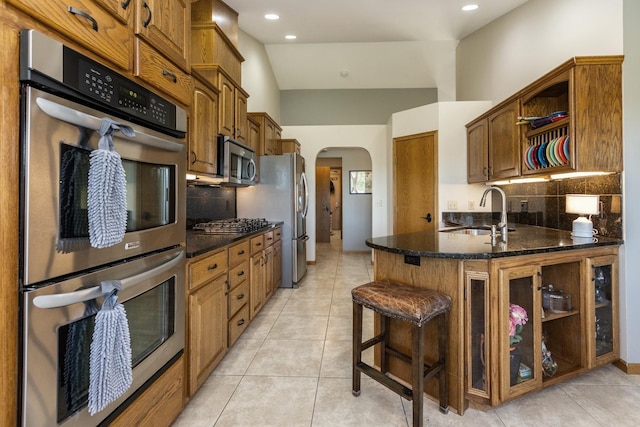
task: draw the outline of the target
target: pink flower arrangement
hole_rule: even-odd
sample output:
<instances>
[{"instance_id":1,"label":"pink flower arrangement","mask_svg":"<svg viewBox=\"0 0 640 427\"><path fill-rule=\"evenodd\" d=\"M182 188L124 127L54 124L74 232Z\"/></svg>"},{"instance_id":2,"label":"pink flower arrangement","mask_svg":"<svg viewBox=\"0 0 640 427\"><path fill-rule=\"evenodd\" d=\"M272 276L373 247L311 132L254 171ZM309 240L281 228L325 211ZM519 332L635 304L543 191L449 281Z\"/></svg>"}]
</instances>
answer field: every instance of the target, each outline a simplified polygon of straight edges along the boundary
<instances>
[{"instance_id":1,"label":"pink flower arrangement","mask_svg":"<svg viewBox=\"0 0 640 427\"><path fill-rule=\"evenodd\" d=\"M510 347L522 341L522 337L520 334L524 325L528 322L527 312L521 306L514 304L510 304L509 311L509 341Z\"/></svg>"}]
</instances>

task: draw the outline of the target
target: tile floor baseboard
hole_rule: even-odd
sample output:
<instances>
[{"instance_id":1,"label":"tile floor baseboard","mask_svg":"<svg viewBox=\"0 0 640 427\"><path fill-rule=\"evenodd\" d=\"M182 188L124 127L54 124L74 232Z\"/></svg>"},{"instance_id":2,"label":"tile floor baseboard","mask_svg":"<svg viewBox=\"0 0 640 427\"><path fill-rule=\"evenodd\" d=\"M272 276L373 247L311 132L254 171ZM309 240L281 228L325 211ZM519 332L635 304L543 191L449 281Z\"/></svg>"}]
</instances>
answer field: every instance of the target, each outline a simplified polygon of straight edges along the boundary
<instances>
[{"instance_id":1,"label":"tile floor baseboard","mask_svg":"<svg viewBox=\"0 0 640 427\"><path fill-rule=\"evenodd\" d=\"M350 291L354 287L372 280L373 272L370 254L342 253L339 240L335 239L330 243L317 244L317 263L310 265L307 274L297 289L278 289L175 421L173 427L250 427L398 426L407 427L411 425L411 404L380 384L363 376L360 397L354 397L351 392L352 305ZM424 400L424 426L636 426L640 424L640 375L628 375L610 364L600 369L486 411L469 408L462 417L454 413L440 414L436 403L428 398ZM365 336L373 336L372 313L365 309ZM365 356L372 360L372 348Z\"/></svg>"}]
</instances>

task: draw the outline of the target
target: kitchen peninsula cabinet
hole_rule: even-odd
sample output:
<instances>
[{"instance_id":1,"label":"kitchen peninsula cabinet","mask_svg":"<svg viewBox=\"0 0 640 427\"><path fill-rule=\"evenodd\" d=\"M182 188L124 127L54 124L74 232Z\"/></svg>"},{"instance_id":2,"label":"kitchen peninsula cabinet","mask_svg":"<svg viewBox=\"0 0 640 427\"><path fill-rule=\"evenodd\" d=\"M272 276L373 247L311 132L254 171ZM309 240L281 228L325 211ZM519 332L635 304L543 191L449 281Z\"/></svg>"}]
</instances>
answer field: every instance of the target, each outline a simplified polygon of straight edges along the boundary
<instances>
[{"instance_id":1,"label":"kitchen peninsula cabinet","mask_svg":"<svg viewBox=\"0 0 640 427\"><path fill-rule=\"evenodd\" d=\"M189 262L188 269L188 275L189 291L187 313L188 324L187 341L189 357L189 383L188 388L189 396L193 395L217 365L226 353L228 348L227 295L227 286L228 257L226 248Z\"/></svg>"},{"instance_id":2,"label":"kitchen peninsula cabinet","mask_svg":"<svg viewBox=\"0 0 640 427\"><path fill-rule=\"evenodd\" d=\"M23 12L46 25L59 34L63 35L89 51L99 55L102 59L124 71L129 71L133 37L128 25L132 7L116 0L76 0L72 2L56 0L5 0L7 4Z\"/></svg>"},{"instance_id":3,"label":"kitchen peninsula cabinet","mask_svg":"<svg viewBox=\"0 0 640 427\"><path fill-rule=\"evenodd\" d=\"M573 240L569 232L517 224L515 232L510 232L508 243L492 243L490 237L440 232L422 232L368 239L366 244L374 249L374 280L389 279L442 292L452 297L448 347L449 400L452 407L462 414L471 401L478 406L494 406L577 376L602 365L619 360L618 319L618 247L622 242L617 239L599 238L598 242L580 243ZM404 354L410 354L409 342L410 330L401 322L392 320L392 346ZM509 314L512 303L526 312L528 320L517 333L516 339L511 339ZM410 377L410 365L392 358L389 372L407 381ZM437 336L436 329L427 324L425 352L426 364L436 359L437 355L429 342ZM427 393L437 397L437 382L430 381L426 386Z\"/></svg>"},{"instance_id":4,"label":"kitchen peninsula cabinet","mask_svg":"<svg viewBox=\"0 0 640 427\"><path fill-rule=\"evenodd\" d=\"M218 90L196 72L193 72L194 86L191 120L190 122L191 130L189 137L188 165L187 166L189 172L200 173L214 175L217 173L217 158L218 154L217 145Z\"/></svg>"}]
</instances>

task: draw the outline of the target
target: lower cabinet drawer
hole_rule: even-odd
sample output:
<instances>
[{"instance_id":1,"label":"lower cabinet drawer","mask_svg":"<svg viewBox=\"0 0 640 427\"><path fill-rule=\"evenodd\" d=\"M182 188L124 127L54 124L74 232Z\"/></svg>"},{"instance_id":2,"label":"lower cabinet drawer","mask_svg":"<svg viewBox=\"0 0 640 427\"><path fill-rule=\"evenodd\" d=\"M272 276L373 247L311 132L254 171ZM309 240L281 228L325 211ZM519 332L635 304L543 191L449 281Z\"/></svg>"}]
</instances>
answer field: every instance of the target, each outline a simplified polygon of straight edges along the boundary
<instances>
[{"instance_id":1,"label":"lower cabinet drawer","mask_svg":"<svg viewBox=\"0 0 640 427\"><path fill-rule=\"evenodd\" d=\"M245 280L242 284L231 290L228 297L229 299L229 318L235 315L241 307L247 303L249 299L249 281Z\"/></svg>"},{"instance_id":2,"label":"lower cabinet drawer","mask_svg":"<svg viewBox=\"0 0 640 427\"><path fill-rule=\"evenodd\" d=\"M229 320L228 325L229 330L228 331L229 347L231 347L246 328L249 323L249 305L245 304L239 312Z\"/></svg>"},{"instance_id":3,"label":"lower cabinet drawer","mask_svg":"<svg viewBox=\"0 0 640 427\"><path fill-rule=\"evenodd\" d=\"M229 285L232 290L242 282L248 280L250 268L248 259L240 264L234 267L229 270Z\"/></svg>"},{"instance_id":4,"label":"lower cabinet drawer","mask_svg":"<svg viewBox=\"0 0 640 427\"><path fill-rule=\"evenodd\" d=\"M226 273L228 264L227 263L227 251L224 250L217 253L190 264L189 267L189 288L192 290L212 279L222 274Z\"/></svg>"}]
</instances>

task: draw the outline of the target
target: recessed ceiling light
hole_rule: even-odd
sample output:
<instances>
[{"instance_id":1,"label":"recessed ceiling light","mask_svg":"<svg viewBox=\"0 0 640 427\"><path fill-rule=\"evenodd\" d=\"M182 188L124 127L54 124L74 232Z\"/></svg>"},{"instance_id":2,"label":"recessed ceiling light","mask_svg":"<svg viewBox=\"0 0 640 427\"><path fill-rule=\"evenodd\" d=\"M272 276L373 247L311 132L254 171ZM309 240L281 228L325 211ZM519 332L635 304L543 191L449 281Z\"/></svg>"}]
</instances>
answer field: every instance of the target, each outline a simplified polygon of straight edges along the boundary
<instances>
[{"instance_id":1,"label":"recessed ceiling light","mask_svg":"<svg viewBox=\"0 0 640 427\"><path fill-rule=\"evenodd\" d=\"M285 38L289 40L293 40L297 38L297 36L296 35L288 34L290 35L286 35Z\"/></svg>"},{"instance_id":2,"label":"recessed ceiling light","mask_svg":"<svg viewBox=\"0 0 640 427\"><path fill-rule=\"evenodd\" d=\"M265 19L270 20L277 20L279 19L279 15L272 13L270 13L265 15Z\"/></svg>"},{"instance_id":3,"label":"recessed ceiling light","mask_svg":"<svg viewBox=\"0 0 640 427\"><path fill-rule=\"evenodd\" d=\"M472 11L478 9L479 6L476 4L470 4L463 6L461 9L464 11Z\"/></svg>"}]
</instances>

